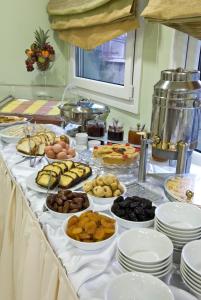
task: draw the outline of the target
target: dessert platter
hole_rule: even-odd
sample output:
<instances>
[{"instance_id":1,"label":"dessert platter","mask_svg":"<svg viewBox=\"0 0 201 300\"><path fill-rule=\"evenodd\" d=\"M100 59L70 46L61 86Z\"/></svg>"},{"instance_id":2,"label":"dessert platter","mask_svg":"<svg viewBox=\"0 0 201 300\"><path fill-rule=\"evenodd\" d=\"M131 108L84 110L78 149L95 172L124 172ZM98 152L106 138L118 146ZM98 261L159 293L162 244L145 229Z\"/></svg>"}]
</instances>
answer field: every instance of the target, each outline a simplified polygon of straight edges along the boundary
<instances>
[{"instance_id":1,"label":"dessert platter","mask_svg":"<svg viewBox=\"0 0 201 300\"><path fill-rule=\"evenodd\" d=\"M93 152L93 154L94 158L100 160L104 166L108 167L112 166L116 167L118 166L122 168L122 166L126 166L127 167L136 161L139 157L139 150L135 148L129 144L106 144L108 145L95 146Z\"/></svg>"},{"instance_id":2,"label":"dessert platter","mask_svg":"<svg viewBox=\"0 0 201 300\"><path fill-rule=\"evenodd\" d=\"M90 166L70 160L66 160L62 161L58 161L46 165L40 170L31 174L26 181L27 187L38 192L45 193L49 190L51 190L51 193L57 193L59 189L67 189L71 188L73 190L77 189L82 186L83 182L88 178L92 178L95 177Z\"/></svg>"},{"instance_id":3,"label":"dessert platter","mask_svg":"<svg viewBox=\"0 0 201 300\"><path fill-rule=\"evenodd\" d=\"M55 125L49 124L32 124L28 123L30 124L21 124L10 126L1 130L0 131L0 137L3 142L8 143L17 143L19 140L27 135L27 133L30 135L36 134L38 132L43 132L52 131L57 135L61 135L65 133L63 129L62 128ZM26 131L26 135L25 133Z\"/></svg>"},{"instance_id":4,"label":"dessert platter","mask_svg":"<svg viewBox=\"0 0 201 300\"><path fill-rule=\"evenodd\" d=\"M23 117L8 115L0 115L0 127L5 127L15 125L22 123L25 123L27 120L27 118Z\"/></svg>"},{"instance_id":5,"label":"dessert platter","mask_svg":"<svg viewBox=\"0 0 201 300\"><path fill-rule=\"evenodd\" d=\"M187 202L198 206L201 207L200 190L201 181L201 177L198 175L189 174L187 175L177 175L171 176L165 181L164 185L165 193L169 200L172 201Z\"/></svg>"}]
</instances>

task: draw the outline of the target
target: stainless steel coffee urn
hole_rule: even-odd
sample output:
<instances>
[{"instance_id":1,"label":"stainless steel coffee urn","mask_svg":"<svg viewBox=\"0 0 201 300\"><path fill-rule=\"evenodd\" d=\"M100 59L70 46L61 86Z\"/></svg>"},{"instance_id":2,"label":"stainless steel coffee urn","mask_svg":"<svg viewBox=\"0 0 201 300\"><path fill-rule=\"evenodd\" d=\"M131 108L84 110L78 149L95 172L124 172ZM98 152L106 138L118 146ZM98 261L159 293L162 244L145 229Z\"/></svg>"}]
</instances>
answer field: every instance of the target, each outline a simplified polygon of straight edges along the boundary
<instances>
[{"instance_id":1,"label":"stainless steel coffee urn","mask_svg":"<svg viewBox=\"0 0 201 300\"><path fill-rule=\"evenodd\" d=\"M197 145L200 119L201 103L201 90L200 71L189 71L185 69L179 68L175 69L165 70L161 72L161 79L154 87L152 114L151 126L152 152L153 156L163 159L177 160L177 166L176 173L188 173L190 168L191 156L193 149L195 149Z\"/></svg>"}]
</instances>

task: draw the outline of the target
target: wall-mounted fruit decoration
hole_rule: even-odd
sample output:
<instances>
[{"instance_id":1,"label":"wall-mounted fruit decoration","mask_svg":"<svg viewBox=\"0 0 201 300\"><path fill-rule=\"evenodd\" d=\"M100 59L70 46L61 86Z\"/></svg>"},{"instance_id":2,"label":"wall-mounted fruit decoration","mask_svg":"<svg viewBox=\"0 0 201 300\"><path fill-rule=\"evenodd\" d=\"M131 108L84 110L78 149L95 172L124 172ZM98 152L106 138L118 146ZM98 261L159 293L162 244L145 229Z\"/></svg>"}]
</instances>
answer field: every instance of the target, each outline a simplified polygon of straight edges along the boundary
<instances>
[{"instance_id":1,"label":"wall-mounted fruit decoration","mask_svg":"<svg viewBox=\"0 0 201 300\"><path fill-rule=\"evenodd\" d=\"M55 59L55 52L53 47L47 41L49 37L48 34L49 30L45 31L40 28L38 29L40 30L36 30L34 34L35 36L35 40L30 47L30 49L26 49L25 52L27 56L27 58L25 61L26 67L28 72L30 72L34 70L33 66L36 62L37 68L41 71L45 71L49 69Z\"/></svg>"}]
</instances>

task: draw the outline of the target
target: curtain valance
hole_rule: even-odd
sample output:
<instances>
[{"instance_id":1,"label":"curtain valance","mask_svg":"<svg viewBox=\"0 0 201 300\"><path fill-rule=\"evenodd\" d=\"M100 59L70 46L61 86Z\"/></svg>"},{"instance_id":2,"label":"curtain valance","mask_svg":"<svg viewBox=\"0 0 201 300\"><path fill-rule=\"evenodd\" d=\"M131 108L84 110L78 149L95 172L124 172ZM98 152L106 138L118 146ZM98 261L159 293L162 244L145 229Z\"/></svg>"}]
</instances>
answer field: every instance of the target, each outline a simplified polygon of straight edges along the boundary
<instances>
[{"instance_id":1,"label":"curtain valance","mask_svg":"<svg viewBox=\"0 0 201 300\"><path fill-rule=\"evenodd\" d=\"M72 44L85 49L91 49L112 39L122 34L138 27L138 22L135 16L136 7L135 0L92 0L94 1L86 0L73 1L71 0L59 0L61 1L50 0L48 6L48 12L50 16L50 22L52 30L58 31L60 39L64 40ZM79 5L79 7L75 7Z\"/></svg>"},{"instance_id":2,"label":"curtain valance","mask_svg":"<svg viewBox=\"0 0 201 300\"><path fill-rule=\"evenodd\" d=\"M199 39L201 39L201 0L149 0L148 4L144 10L141 15L147 19L152 22L157 22L176 29Z\"/></svg>"}]
</instances>

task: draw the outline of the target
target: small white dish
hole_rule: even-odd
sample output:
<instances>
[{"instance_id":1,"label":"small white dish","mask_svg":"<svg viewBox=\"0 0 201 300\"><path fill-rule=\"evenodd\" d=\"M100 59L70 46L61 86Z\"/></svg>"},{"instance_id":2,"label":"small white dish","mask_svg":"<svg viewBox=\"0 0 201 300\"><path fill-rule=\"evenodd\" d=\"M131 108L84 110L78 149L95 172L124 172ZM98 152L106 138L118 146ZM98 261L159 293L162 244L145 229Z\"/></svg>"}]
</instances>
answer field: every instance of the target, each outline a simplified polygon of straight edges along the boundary
<instances>
[{"instance_id":1,"label":"small white dish","mask_svg":"<svg viewBox=\"0 0 201 300\"><path fill-rule=\"evenodd\" d=\"M189 280L189 279L186 275L182 268L180 268L180 270L182 278L186 284L189 288L200 296L201 296L201 289L197 288L195 285L193 281Z\"/></svg>"},{"instance_id":2,"label":"small white dish","mask_svg":"<svg viewBox=\"0 0 201 300\"><path fill-rule=\"evenodd\" d=\"M90 200L91 199L88 199L89 201L89 206L85 209L81 211L73 213L60 213L53 210L48 206L47 202L47 198L46 197L45 206L50 213L57 218L64 220L73 215L80 215L78 214L83 213L89 210L92 210L93 209L93 205L91 201ZM76 189L76 192L81 193L83 193L83 191L77 191Z\"/></svg>"},{"instance_id":3,"label":"small white dish","mask_svg":"<svg viewBox=\"0 0 201 300\"><path fill-rule=\"evenodd\" d=\"M82 250L89 251L94 251L100 249L109 245L113 240L116 236L118 231L118 226L116 221L115 224L115 233L110 237L109 238L102 241L94 242L83 242L75 240L68 236L66 232L68 221L70 217L68 219L64 221L63 226L63 232L65 236L70 242L72 245ZM109 215L102 213L100 214L111 218ZM80 214L82 213L81 211Z\"/></svg>"},{"instance_id":4,"label":"small white dish","mask_svg":"<svg viewBox=\"0 0 201 300\"><path fill-rule=\"evenodd\" d=\"M139 221L137 222L123 219L119 217L115 214L112 211L110 207L110 212L112 216L116 219L119 225L125 228L131 229L132 228L146 228L153 227L154 223L154 219L153 219L146 221Z\"/></svg>"},{"instance_id":5,"label":"small white dish","mask_svg":"<svg viewBox=\"0 0 201 300\"><path fill-rule=\"evenodd\" d=\"M193 205L185 203L169 202L167 203L162 204L156 208L155 214L158 220L169 227L174 229L178 229L184 231L199 229L201 229L201 209Z\"/></svg>"},{"instance_id":6,"label":"small white dish","mask_svg":"<svg viewBox=\"0 0 201 300\"><path fill-rule=\"evenodd\" d=\"M113 279L109 284L106 289L105 294L105 300L128 300L137 299L144 300L142 299L157 300L174 300L174 296L167 285L157 278L151 275L137 272L132 272L130 273L125 273L118 276Z\"/></svg>"},{"instance_id":7,"label":"small white dish","mask_svg":"<svg viewBox=\"0 0 201 300\"><path fill-rule=\"evenodd\" d=\"M117 196L113 197L104 198L100 197L97 197L88 193L87 194L88 198L92 200L95 204L101 205L105 205L108 204L112 205L114 200L118 197ZM126 193L127 189L125 185L121 182L120 183L122 187L123 187L124 191L121 195L122 196Z\"/></svg>"},{"instance_id":8,"label":"small white dish","mask_svg":"<svg viewBox=\"0 0 201 300\"><path fill-rule=\"evenodd\" d=\"M118 242L118 247L121 252L127 257L135 262L140 262L148 264L153 264L165 261L168 258L173 254L173 245L171 241L168 237L161 233L155 230L146 228L135 228L124 232L120 236Z\"/></svg>"},{"instance_id":9,"label":"small white dish","mask_svg":"<svg viewBox=\"0 0 201 300\"><path fill-rule=\"evenodd\" d=\"M196 273L187 265L186 264L182 257L181 258L180 266L181 264L188 272L191 276L192 277L196 280L200 282L201 285L201 276Z\"/></svg>"}]
</instances>

